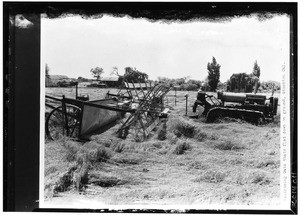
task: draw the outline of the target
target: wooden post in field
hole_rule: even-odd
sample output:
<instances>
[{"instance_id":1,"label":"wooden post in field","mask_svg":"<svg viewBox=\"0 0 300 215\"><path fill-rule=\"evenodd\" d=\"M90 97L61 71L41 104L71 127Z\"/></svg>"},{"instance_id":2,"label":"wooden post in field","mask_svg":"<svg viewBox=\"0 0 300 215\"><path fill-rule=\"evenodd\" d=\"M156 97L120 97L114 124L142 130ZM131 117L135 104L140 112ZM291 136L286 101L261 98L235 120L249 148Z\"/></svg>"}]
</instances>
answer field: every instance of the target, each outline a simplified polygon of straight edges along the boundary
<instances>
[{"instance_id":1,"label":"wooden post in field","mask_svg":"<svg viewBox=\"0 0 300 215\"><path fill-rule=\"evenodd\" d=\"M175 87L175 107L176 105L177 99L176 101L177 95L177 87Z\"/></svg>"},{"instance_id":2,"label":"wooden post in field","mask_svg":"<svg viewBox=\"0 0 300 215\"><path fill-rule=\"evenodd\" d=\"M75 94L76 94L75 100L76 99L78 98L78 83L77 81L75 87L76 87L75 91L76 90Z\"/></svg>"},{"instance_id":3,"label":"wooden post in field","mask_svg":"<svg viewBox=\"0 0 300 215\"><path fill-rule=\"evenodd\" d=\"M186 99L186 114L185 114L187 117L187 113L188 103L188 94L185 95Z\"/></svg>"}]
</instances>

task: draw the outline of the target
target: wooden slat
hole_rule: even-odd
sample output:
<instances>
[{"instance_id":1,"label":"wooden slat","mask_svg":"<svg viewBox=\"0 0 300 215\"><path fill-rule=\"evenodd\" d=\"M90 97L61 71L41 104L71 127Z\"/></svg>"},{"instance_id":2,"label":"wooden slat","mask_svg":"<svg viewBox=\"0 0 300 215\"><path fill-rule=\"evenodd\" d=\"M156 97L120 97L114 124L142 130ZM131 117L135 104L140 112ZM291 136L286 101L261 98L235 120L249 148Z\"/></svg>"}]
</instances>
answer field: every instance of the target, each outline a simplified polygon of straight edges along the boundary
<instances>
[{"instance_id":1,"label":"wooden slat","mask_svg":"<svg viewBox=\"0 0 300 215\"><path fill-rule=\"evenodd\" d=\"M149 135L152 130L156 127L159 122L159 118L157 118L147 129L146 128L144 132L146 137Z\"/></svg>"}]
</instances>

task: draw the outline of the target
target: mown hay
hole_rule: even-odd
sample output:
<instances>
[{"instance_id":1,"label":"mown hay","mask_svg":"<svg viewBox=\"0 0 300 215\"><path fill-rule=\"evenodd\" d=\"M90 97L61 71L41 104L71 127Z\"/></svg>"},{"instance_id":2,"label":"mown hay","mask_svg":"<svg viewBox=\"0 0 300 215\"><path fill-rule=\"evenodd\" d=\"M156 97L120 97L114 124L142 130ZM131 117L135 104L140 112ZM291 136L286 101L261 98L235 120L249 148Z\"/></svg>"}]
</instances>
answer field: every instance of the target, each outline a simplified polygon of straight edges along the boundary
<instances>
[{"instance_id":1,"label":"mown hay","mask_svg":"<svg viewBox=\"0 0 300 215\"><path fill-rule=\"evenodd\" d=\"M167 128L166 121L165 121L160 129L159 129L157 138L158 140L162 140L162 141L166 139L167 137Z\"/></svg>"},{"instance_id":2,"label":"mown hay","mask_svg":"<svg viewBox=\"0 0 300 215\"><path fill-rule=\"evenodd\" d=\"M110 187L123 185L129 183L129 181L124 179L121 179L117 177L113 176L109 176L97 174L91 174L90 177L89 181L93 184L98 186L105 187Z\"/></svg>"},{"instance_id":3,"label":"mown hay","mask_svg":"<svg viewBox=\"0 0 300 215\"><path fill-rule=\"evenodd\" d=\"M203 162L199 161L192 161L192 162L188 164L188 170L197 169L204 170L208 168L207 165L206 166Z\"/></svg>"},{"instance_id":4,"label":"mown hay","mask_svg":"<svg viewBox=\"0 0 300 215\"><path fill-rule=\"evenodd\" d=\"M174 145L176 144L179 139L177 136L172 133L168 133L170 134L167 134L167 137L169 144Z\"/></svg>"},{"instance_id":5,"label":"mown hay","mask_svg":"<svg viewBox=\"0 0 300 215\"><path fill-rule=\"evenodd\" d=\"M69 170L61 174L61 176L55 184L53 189L54 193L61 192L63 192L69 189L69 188L72 184L73 173L76 169L76 166L72 166Z\"/></svg>"},{"instance_id":6,"label":"mown hay","mask_svg":"<svg viewBox=\"0 0 300 215\"><path fill-rule=\"evenodd\" d=\"M137 154L125 153L127 154L123 154L115 156L111 159L111 160L117 163L124 164L128 164L135 165L139 164L143 161L142 157L138 154Z\"/></svg>"},{"instance_id":7,"label":"mown hay","mask_svg":"<svg viewBox=\"0 0 300 215\"><path fill-rule=\"evenodd\" d=\"M127 145L123 142L116 142L112 144L111 143L111 148L114 152L121 153L123 152L126 146Z\"/></svg>"},{"instance_id":8,"label":"mown hay","mask_svg":"<svg viewBox=\"0 0 300 215\"><path fill-rule=\"evenodd\" d=\"M45 169L45 176L47 176L51 174L56 172L58 170L56 166L54 165L52 165L46 168Z\"/></svg>"},{"instance_id":9,"label":"mown hay","mask_svg":"<svg viewBox=\"0 0 300 215\"><path fill-rule=\"evenodd\" d=\"M67 153L65 155L64 159L69 162L71 162L75 160L76 159L76 155L79 150L80 150L81 146L82 145L76 142L70 141L66 141L62 143L65 148L67 149Z\"/></svg>"}]
</instances>

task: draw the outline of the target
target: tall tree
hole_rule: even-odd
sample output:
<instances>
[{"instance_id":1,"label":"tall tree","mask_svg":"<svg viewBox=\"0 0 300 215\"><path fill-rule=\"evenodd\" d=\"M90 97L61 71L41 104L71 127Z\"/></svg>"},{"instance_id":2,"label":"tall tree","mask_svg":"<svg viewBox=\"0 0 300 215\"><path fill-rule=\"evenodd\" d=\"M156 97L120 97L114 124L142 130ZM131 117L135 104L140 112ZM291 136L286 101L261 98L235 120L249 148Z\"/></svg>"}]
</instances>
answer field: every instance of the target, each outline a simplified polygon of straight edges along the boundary
<instances>
[{"instance_id":1,"label":"tall tree","mask_svg":"<svg viewBox=\"0 0 300 215\"><path fill-rule=\"evenodd\" d=\"M208 73L208 85L210 86L211 90L211 91L215 91L219 82L220 76L220 67L221 67L217 62L214 56L211 63L208 63L207 67Z\"/></svg>"},{"instance_id":2,"label":"tall tree","mask_svg":"<svg viewBox=\"0 0 300 215\"><path fill-rule=\"evenodd\" d=\"M47 63L45 66L45 76L46 78L50 78L50 74L49 73L50 69Z\"/></svg>"},{"instance_id":3,"label":"tall tree","mask_svg":"<svg viewBox=\"0 0 300 215\"><path fill-rule=\"evenodd\" d=\"M93 68L89 71L92 73L93 77L97 79L98 80L99 80L101 76L104 72L102 68L98 67L94 67L96 68Z\"/></svg>"},{"instance_id":4,"label":"tall tree","mask_svg":"<svg viewBox=\"0 0 300 215\"><path fill-rule=\"evenodd\" d=\"M257 59L254 63L253 71L252 74L258 78L260 77L260 66L258 66Z\"/></svg>"},{"instance_id":5,"label":"tall tree","mask_svg":"<svg viewBox=\"0 0 300 215\"><path fill-rule=\"evenodd\" d=\"M120 75L118 71L118 67L113 67L112 70L111 75L121 76Z\"/></svg>"},{"instance_id":6,"label":"tall tree","mask_svg":"<svg viewBox=\"0 0 300 215\"><path fill-rule=\"evenodd\" d=\"M145 83L147 81L148 77L149 76L145 73L139 71L135 68L130 67L126 67L125 70L124 79L129 82L131 82L138 83L136 82Z\"/></svg>"},{"instance_id":7,"label":"tall tree","mask_svg":"<svg viewBox=\"0 0 300 215\"><path fill-rule=\"evenodd\" d=\"M255 84L255 78L258 78L255 76L252 75L254 74L239 73L235 73L237 74L233 74L227 82L227 89L228 91L237 92L252 92L253 88Z\"/></svg>"},{"instance_id":8,"label":"tall tree","mask_svg":"<svg viewBox=\"0 0 300 215\"><path fill-rule=\"evenodd\" d=\"M51 81L50 74L49 73L50 69L47 63L45 66L45 81L46 87L50 86L51 85Z\"/></svg>"}]
</instances>

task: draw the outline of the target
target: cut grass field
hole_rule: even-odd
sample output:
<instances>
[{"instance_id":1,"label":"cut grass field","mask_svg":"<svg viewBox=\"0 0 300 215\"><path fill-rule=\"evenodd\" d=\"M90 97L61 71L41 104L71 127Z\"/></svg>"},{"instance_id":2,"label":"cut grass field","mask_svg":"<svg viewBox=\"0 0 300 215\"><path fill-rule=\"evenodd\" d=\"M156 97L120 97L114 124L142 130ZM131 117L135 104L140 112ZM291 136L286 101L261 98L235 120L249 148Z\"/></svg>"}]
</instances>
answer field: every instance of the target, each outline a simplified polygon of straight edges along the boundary
<instances>
[{"instance_id":1,"label":"cut grass field","mask_svg":"<svg viewBox=\"0 0 300 215\"><path fill-rule=\"evenodd\" d=\"M166 123L160 125L147 141L139 142L119 139L113 135L116 127L100 135L93 136L91 142L81 143L66 139L45 143L45 181L44 186L46 203L64 206L69 205L77 205L84 202L96 203L98 208L102 205L134 205L138 204L173 205L197 205L210 204L254 206L261 205L277 205L280 201L280 156L279 152L280 140L280 127L279 116L270 124L256 126L239 120L225 119L217 123L206 123L203 118L193 119L185 116L185 92L178 92L177 104L174 106L174 98L169 98L170 113ZM194 91L189 98L189 113L196 94Z\"/></svg>"}]
</instances>

